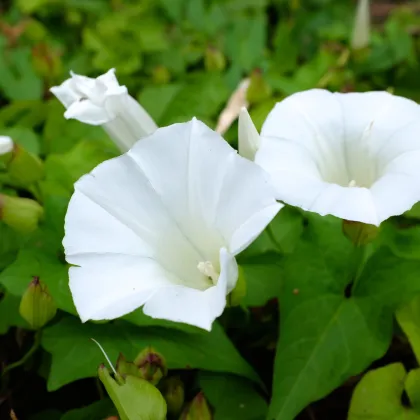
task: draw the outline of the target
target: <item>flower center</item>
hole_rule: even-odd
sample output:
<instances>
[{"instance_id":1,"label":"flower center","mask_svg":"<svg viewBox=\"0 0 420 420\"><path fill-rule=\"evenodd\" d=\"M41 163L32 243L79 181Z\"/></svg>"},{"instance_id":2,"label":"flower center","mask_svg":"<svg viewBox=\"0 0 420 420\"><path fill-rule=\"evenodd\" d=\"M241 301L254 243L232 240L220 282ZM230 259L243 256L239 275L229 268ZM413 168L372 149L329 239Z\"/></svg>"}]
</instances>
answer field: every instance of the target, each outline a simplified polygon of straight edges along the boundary
<instances>
[{"instance_id":1,"label":"flower center","mask_svg":"<svg viewBox=\"0 0 420 420\"><path fill-rule=\"evenodd\" d=\"M316 160L322 179L327 182L350 188L354 187L365 188L369 188L375 181L377 177L377 165L371 150L371 135L373 124L373 120L367 126L360 135L353 138L349 138L340 139L341 146L334 148L329 147L320 148L320 152ZM328 144L324 138L320 145Z\"/></svg>"},{"instance_id":2,"label":"flower center","mask_svg":"<svg viewBox=\"0 0 420 420\"><path fill-rule=\"evenodd\" d=\"M198 263L197 267L200 272L211 279L214 285L218 282L219 274L215 269L213 265L210 261L203 261Z\"/></svg>"}]
</instances>

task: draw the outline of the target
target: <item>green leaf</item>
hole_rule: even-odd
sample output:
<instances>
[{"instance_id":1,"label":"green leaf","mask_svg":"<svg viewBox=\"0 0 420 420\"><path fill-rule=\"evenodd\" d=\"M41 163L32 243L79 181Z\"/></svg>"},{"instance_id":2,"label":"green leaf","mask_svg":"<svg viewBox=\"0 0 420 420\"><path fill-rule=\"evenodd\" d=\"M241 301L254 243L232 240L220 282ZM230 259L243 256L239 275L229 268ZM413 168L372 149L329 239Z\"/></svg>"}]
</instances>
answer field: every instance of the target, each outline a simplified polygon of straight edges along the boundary
<instances>
[{"instance_id":1,"label":"green leaf","mask_svg":"<svg viewBox=\"0 0 420 420\"><path fill-rule=\"evenodd\" d=\"M201 388L204 392L205 396L214 408L214 420L262 420L266 418L268 408L267 403L256 389L252 383L245 379L232 375L224 375L207 372L200 372L199 377L199 383Z\"/></svg>"},{"instance_id":2,"label":"green leaf","mask_svg":"<svg viewBox=\"0 0 420 420\"><path fill-rule=\"evenodd\" d=\"M4 38L0 38L0 89L7 98L11 100L36 100L41 98L43 89L43 85L42 80L38 77L33 68L31 61L31 49L28 47L23 47L7 50L4 47Z\"/></svg>"},{"instance_id":3,"label":"green leaf","mask_svg":"<svg viewBox=\"0 0 420 420\"><path fill-rule=\"evenodd\" d=\"M420 202L418 202L408 211L405 213L403 214L407 217L418 219L420 219Z\"/></svg>"},{"instance_id":4,"label":"green leaf","mask_svg":"<svg viewBox=\"0 0 420 420\"><path fill-rule=\"evenodd\" d=\"M256 67L260 67L266 46L267 23L265 14L261 13L257 13L252 16L239 15L236 19L232 21L232 26L226 35L226 54L230 59L233 65L238 67L244 71L249 72Z\"/></svg>"},{"instance_id":5,"label":"green leaf","mask_svg":"<svg viewBox=\"0 0 420 420\"><path fill-rule=\"evenodd\" d=\"M401 363L395 363L369 372L364 376L355 389L353 394L349 412L348 420L420 420L420 414L415 413L412 409L402 406L401 399L407 377L406 371Z\"/></svg>"},{"instance_id":6,"label":"green leaf","mask_svg":"<svg viewBox=\"0 0 420 420\"><path fill-rule=\"evenodd\" d=\"M22 296L34 276L38 276L42 282L46 284L52 297L57 307L71 313L76 313L74 305L71 296L68 283L68 268L53 256L46 254L35 249L24 249L19 252L16 261L3 271L0 275L0 283L3 284L10 293L17 296Z\"/></svg>"},{"instance_id":7,"label":"green leaf","mask_svg":"<svg viewBox=\"0 0 420 420\"><path fill-rule=\"evenodd\" d=\"M103 142L81 141L74 146L69 152L60 155L52 154L48 156L45 166L45 180L42 184L42 188L46 194L66 195L70 197L74 190L73 185L81 176L89 172L99 164L106 160L116 156L116 152L109 142L109 148Z\"/></svg>"},{"instance_id":8,"label":"green leaf","mask_svg":"<svg viewBox=\"0 0 420 420\"><path fill-rule=\"evenodd\" d=\"M267 227L256 239L253 243L238 256L239 260L246 260L250 258L260 256L267 253L277 253L282 254L291 252L297 244L303 232L303 216L294 208L287 206L280 211Z\"/></svg>"},{"instance_id":9,"label":"green leaf","mask_svg":"<svg viewBox=\"0 0 420 420\"><path fill-rule=\"evenodd\" d=\"M15 143L20 145L29 152L39 156L40 150L40 142L39 138L34 131L28 128L20 127L14 127L12 128L2 128L1 131L2 135L8 136L12 138Z\"/></svg>"},{"instance_id":10,"label":"green leaf","mask_svg":"<svg viewBox=\"0 0 420 420\"><path fill-rule=\"evenodd\" d=\"M46 117L47 111L46 105L40 100L27 100L25 101L15 101L4 106L0 110L0 124L7 126L15 126L31 128L32 129L36 126L43 123Z\"/></svg>"},{"instance_id":11,"label":"green leaf","mask_svg":"<svg viewBox=\"0 0 420 420\"><path fill-rule=\"evenodd\" d=\"M144 314L142 308L140 308L124 316L123 319L131 323L141 327L154 327L152 326L160 327L173 328L189 333L202 334L206 334L205 330L199 328L194 326L182 323L174 322L161 319L156 319Z\"/></svg>"},{"instance_id":12,"label":"green leaf","mask_svg":"<svg viewBox=\"0 0 420 420\"><path fill-rule=\"evenodd\" d=\"M238 256L238 263L242 267L247 287L247 291L243 303L248 306L260 306L265 304L269 300L279 296L282 285L282 280L283 274L281 264L281 254L291 252L298 242L303 231L303 217L297 210L291 207L285 207L278 214L262 234L258 237L254 243Z\"/></svg>"},{"instance_id":13,"label":"green leaf","mask_svg":"<svg viewBox=\"0 0 420 420\"><path fill-rule=\"evenodd\" d=\"M103 360L103 356L90 338L97 340L103 347L112 361L116 361L120 351L124 354L128 360L134 360L137 354L146 347L151 346L165 357L169 369L201 369L213 371L233 373L256 381L260 381L248 363L244 361L219 325L215 323L211 332L202 334L188 334L180 331L157 327L149 328L139 328L122 321L99 325L90 323L82 324L77 318L68 317L45 329L42 339L42 344L45 349L52 354L52 364L47 386L50 391L55 390L68 383L83 378L96 376L98 366Z\"/></svg>"},{"instance_id":14,"label":"green leaf","mask_svg":"<svg viewBox=\"0 0 420 420\"><path fill-rule=\"evenodd\" d=\"M400 326L406 335L410 343L412 349L417 359L418 363L420 363L420 296L417 296L409 302L399 308L396 312L396 318Z\"/></svg>"},{"instance_id":15,"label":"green leaf","mask_svg":"<svg viewBox=\"0 0 420 420\"><path fill-rule=\"evenodd\" d=\"M164 23L157 19L153 18L143 18L142 23L136 31L135 33L138 38L140 42L140 46L142 51L149 53L165 50L170 47L166 36Z\"/></svg>"},{"instance_id":16,"label":"green leaf","mask_svg":"<svg viewBox=\"0 0 420 420\"><path fill-rule=\"evenodd\" d=\"M293 251L299 240L303 232L303 218L300 212L294 208L289 206L287 206L280 211L269 225L268 230L272 240L280 251L284 253L289 253Z\"/></svg>"},{"instance_id":17,"label":"green leaf","mask_svg":"<svg viewBox=\"0 0 420 420\"><path fill-rule=\"evenodd\" d=\"M415 226L405 229L398 229L391 225L386 225L382 228L381 235L382 243L388 246L396 256L409 259L416 259L420 260L420 226Z\"/></svg>"},{"instance_id":18,"label":"green leaf","mask_svg":"<svg viewBox=\"0 0 420 420\"><path fill-rule=\"evenodd\" d=\"M20 316L19 312L20 298L8 293L0 300L0 334L5 334L10 327L17 326L23 328L29 329L28 323Z\"/></svg>"},{"instance_id":19,"label":"green leaf","mask_svg":"<svg viewBox=\"0 0 420 420\"><path fill-rule=\"evenodd\" d=\"M281 334L278 342L274 373L273 395L268 418L278 420L291 420L308 404L323 397L340 385L350 376L358 374L372 362L384 354L390 342L392 331L392 312L379 305L369 296L359 296L356 289L352 297L346 297L345 290L356 274L355 253L351 244L341 232L341 221L334 218L309 215L309 225L302 241L294 252L284 260L283 288L280 297L281 316L280 327Z\"/></svg>"},{"instance_id":20,"label":"green leaf","mask_svg":"<svg viewBox=\"0 0 420 420\"><path fill-rule=\"evenodd\" d=\"M59 419L61 420L102 420L108 417L108 416L115 415L116 411L110 399L103 399L92 404L88 406L81 408L74 409L67 412Z\"/></svg>"},{"instance_id":21,"label":"green leaf","mask_svg":"<svg viewBox=\"0 0 420 420\"><path fill-rule=\"evenodd\" d=\"M66 170L69 175L72 182L76 182L81 176L89 172L99 164L108 159L115 157L115 149L111 147L107 148L102 144L98 142L96 143L88 141L82 141L76 145L68 153L61 155L56 155L57 158Z\"/></svg>"},{"instance_id":22,"label":"green leaf","mask_svg":"<svg viewBox=\"0 0 420 420\"><path fill-rule=\"evenodd\" d=\"M183 9L185 4L185 0L159 0L159 2L162 7L166 12L170 18L176 22L178 22L181 20L183 13Z\"/></svg>"},{"instance_id":23,"label":"green leaf","mask_svg":"<svg viewBox=\"0 0 420 420\"><path fill-rule=\"evenodd\" d=\"M47 153L65 153L70 151L75 145L81 141L90 141L96 143L108 144L108 148L112 146L106 133L101 127L84 124L74 119L68 120L64 118L65 107L55 98L45 104L48 110L46 121L43 131L44 147Z\"/></svg>"},{"instance_id":24,"label":"green leaf","mask_svg":"<svg viewBox=\"0 0 420 420\"><path fill-rule=\"evenodd\" d=\"M182 122L190 119L195 116L198 118L208 122L226 102L230 93L222 76L217 74L212 74L199 73L190 75L185 84L175 95L166 109L159 119L160 125L168 125L177 122Z\"/></svg>"},{"instance_id":25,"label":"green leaf","mask_svg":"<svg viewBox=\"0 0 420 420\"><path fill-rule=\"evenodd\" d=\"M243 304L247 306L261 306L271 299L279 296L282 285L282 268L280 264L265 258L258 258L250 262L241 263L240 265L243 270L246 283L246 294L243 300Z\"/></svg>"},{"instance_id":26,"label":"green leaf","mask_svg":"<svg viewBox=\"0 0 420 420\"><path fill-rule=\"evenodd\" d=\"M124 378L117 376L114 378L105 366L101 365L98 370L98 375L108 394L117 409L120 420L165 420L166 416L167 408L165 400L158 389L146 380L136 376L128 375Z\"/></svg>"},{"instance_id":27,"label":"green leaf","mask_svg":"<svg viewBox=\"0 0 420 420\"><path fill-rule=\"evenodd\" d=\"M0 270L2 270L14 261L17 255L21 241L22 240L19 234L11 228L2 222L0 222Z\"/></svg>"},{"instance_id":28,"label":"green leaf","mask_svg":"<svg viewBox=\"0 0 420 420\"><path fill-rule=\"evenodd\" d=\"M414 410L418 413L420 413L420 369L418 368L410 371L407 376L405 385L405 389L407 393L409 399Z\"/></svg>"},{"instance_id":29,"label":"green leaf","mask_svg":"<svg viewBox=\"0 0 420 420\"><path fill-rule=\"evenodd\" d=\"M57 410L53 409L48 409L50 410L45 410L38 413L30 417L29 420L61 420L61 412ZM102 420L104 419L99 419Z\"/></svg>"},{"instance_id":30,"label":"green leaf","mask_svg":"<svg viewBox=\"0 0 420 420\"><path fill-rule=\"evenodd\" d=\"M162 117L168 110L174 97L176 96L183 87L183 85L179 84L166 84L168 85L156 86L146 86L141 93L138 98L139 103L143 106L158 124L161 124Z\"/></svg>"},{"instance_id":31,"label":"green leaf","mask_svg":"<svg viewBox=\"0 0 420 420\"><path fill-rule=\"evenodd\" d=\"M386 247L382 247L369 259L362 273L358 284L357 295L361 297L369 296L378 305L385 305L395 310L401 305L411 300L416 294L420 294L420 283L418 277L418 273L420 270L420 261L408 259L404 259L397 256Z\"/></svg>"}]
</instances>

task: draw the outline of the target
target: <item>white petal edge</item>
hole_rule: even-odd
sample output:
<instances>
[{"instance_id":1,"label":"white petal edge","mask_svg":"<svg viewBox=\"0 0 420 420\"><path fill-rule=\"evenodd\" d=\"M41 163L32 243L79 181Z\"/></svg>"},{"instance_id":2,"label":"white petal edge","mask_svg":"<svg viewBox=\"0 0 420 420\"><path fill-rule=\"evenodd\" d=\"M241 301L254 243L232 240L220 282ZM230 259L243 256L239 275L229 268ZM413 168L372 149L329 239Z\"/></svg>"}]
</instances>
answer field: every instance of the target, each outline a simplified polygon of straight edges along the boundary
<instances>
[{"instance_id":1,"label":"white petal edge","mask_svg":"<svg viewBox=\"0 0 420 420\"><path fill-rule=\"evenodd\" d=\"M228 292L228 284L236 284L238 276L238 268L235 258L224 247L220 251L220 262L221 272L216 286L211 287L204 291L200 291L182 286L173 286L157 290L149 300L145 303L143 312L153 318L164 319L176 322L186 323L210 331L213 321L222 314L226 305L226 296Z\"/></svg>"},{"instance_id":2,"label":"white petal edge","mask_svg":"<svg viewBox=\"0 0 420 420\"><path fill-rule=\"evenodd\" d=\"M94 104L89 100L85 99L86 100L81 100L70 105L66 111L65 110L64 117L67 119L75 119L79 121L87 124L96 125L101 125L107 123L112 119L106 111L104 107L101 107Z\"/></svg>"},{"instance_id":3,"label":"white petal edge","mask_svg":"<svg viewBox=\"0 0 420 420\"><path fill-rule=\"evenodd\" d=\"M52 87L51 86L50 90L65 107L67 108L75 102L79 101L81 99L81 95L76 92L73 88L71 79L66 79L61 85Z\"/></svg>"},{"instance_id":4,"label":"white petal edge","mask_svg":"<svg viewBox=\"0 0 420 420\"><path fill-rule=\"evenodd\" d=\"M70 282L69 284L75 306L82 321L114 319L127 314L144 304L156 290L167 286L176 279L172 279L173 275L165 270L155 261L151 259L132 255L112 254L93 254L82 254L78 256L78 262L82 267L71 267L69 271Z\"/></svg>"}]
</instances>

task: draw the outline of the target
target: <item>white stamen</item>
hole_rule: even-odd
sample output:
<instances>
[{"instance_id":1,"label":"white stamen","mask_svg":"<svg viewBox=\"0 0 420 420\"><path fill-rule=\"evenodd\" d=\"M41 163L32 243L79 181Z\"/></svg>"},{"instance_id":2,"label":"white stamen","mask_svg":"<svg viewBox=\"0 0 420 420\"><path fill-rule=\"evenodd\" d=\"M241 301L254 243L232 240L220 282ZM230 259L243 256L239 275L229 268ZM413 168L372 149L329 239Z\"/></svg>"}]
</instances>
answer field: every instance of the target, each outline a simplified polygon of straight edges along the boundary
<instances>
[{"instance_id":1,"label":"white stamen","mask_svg":"<svg viewBox=\"0 0 420 420\"><path fill-rule=\"evenodd\" d=\"M357 185L355 180L351 180L348 185L348 187L353 188L351 187L356 187Z\"/></svg>"},{"instance_id":2,"label":"white stamen","mask_svg":"<svg viewBox=\"0 0 420 420\"><path fill-rule=\"evenodd\" d=\"M203 274L208 277L216 284L218 280L219 276L219 274L214 268L213 264L209 261L205 261L203 262L199 262L197 266L198 270Z\"/></svg>"}]
</instances>

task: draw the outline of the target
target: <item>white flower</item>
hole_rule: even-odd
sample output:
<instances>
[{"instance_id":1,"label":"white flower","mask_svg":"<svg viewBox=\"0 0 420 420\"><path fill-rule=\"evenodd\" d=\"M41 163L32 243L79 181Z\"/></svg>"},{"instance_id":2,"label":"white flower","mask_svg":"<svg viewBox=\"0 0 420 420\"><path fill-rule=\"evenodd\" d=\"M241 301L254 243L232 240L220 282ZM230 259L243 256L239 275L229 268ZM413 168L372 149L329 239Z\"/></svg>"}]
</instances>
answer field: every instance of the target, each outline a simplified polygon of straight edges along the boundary
<instances>
[{"instance_id":1,"label":"white flower","mask_svg":"<svg viewBox=\"0 0 420 420\"><path fill-rule=\"evenodd\" d=\"M6 136L0 136L0 155L3 155L9 153L13 150L14 146L14 142L13 141L10 137Z\"/></svg>"},{"instance_id":2,"label":"white flower","mask_svg":"<svg viewBox=\"0 0 420 420\"><path fill-rule=\"evenodd\" d=\"M260 145L260 137L252 120L246 108L244 106L240 112L239 116L238 133L238 150L240 155L248 159L253 161L256 153Z\"/></svg>"},{"instance_id":3,"label":"white flower","mask_svg":"<svg viewBox=\"0 0 420 420\"><path fill-rule=\"evenodd\" d=\"M115 68L95 79L71 73L71 77L58 86L50 88L51 92L58 98L67 109L64 115L67 119L76 119L84 123L92 125L102 125L122 152L128 151L134 144L139 139L154 132L158 128L151 117L137 101L129 95L126 86L120 86L115 76Z\"/></svg>"},{"instance_id":4,"label":"white flower","mask_svg":"<svg viewBox=\"0 0 420 420\"><path fill-rule=\"evenodd\" d=\"M360 49L364 48L368 46L370 41L370 4L369 0L358 0L357 11L356 9L355 19L352 37L351 42L351 47L354 49Z\"/></svg>"},{"instance_id":5,"label":"white flower","mask_svg":"<svg viewBox=\"0 0 420 420\"><path fill-rule=\"evenodd\" d=\"M261 133L261 146L254 160L270 173L277 192L277 198L286 202L323 215L331 214L344 219L377 225L391 216L402 214L420 200L420 107L413 101L384 92L348 93L344 94L315 89L292 95L276 105L264 123Z\"/></svg>"},{"instance_id":6,"label":"white flower","mask_svg":"<svg viewBox=\"0 0 420 420\"><path fill-rule=\"evenodd\" d=\"M64 245L68 262L77 266L70 268L70 287L77 310L83 321L117 318L144 305L144 312L152 317L187 323L209 330L213 321L222 313L226 303L226 295L235 287L238 271L234 256L247 247L269 223L282 206L274 200L274 192L264 171L252 162L242 158L216 133L195 119L190 122L162 128L135 145L127 154L103 163L77 182L66 216Z\"/></svg>"}]
</instances>

